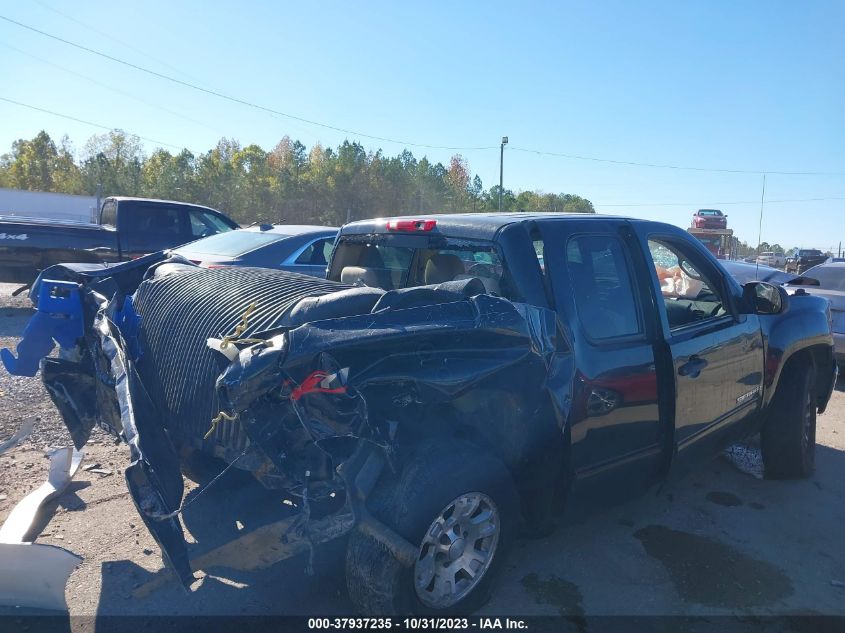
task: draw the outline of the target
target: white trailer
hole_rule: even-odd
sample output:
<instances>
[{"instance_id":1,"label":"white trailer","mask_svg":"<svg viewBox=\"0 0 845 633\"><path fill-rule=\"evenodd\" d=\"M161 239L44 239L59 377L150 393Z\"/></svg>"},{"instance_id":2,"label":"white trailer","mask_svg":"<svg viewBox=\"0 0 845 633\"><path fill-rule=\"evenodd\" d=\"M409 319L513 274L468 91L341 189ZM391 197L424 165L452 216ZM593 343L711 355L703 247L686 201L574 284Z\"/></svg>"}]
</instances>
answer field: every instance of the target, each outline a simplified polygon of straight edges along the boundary
<instances>
[{"instance_id":1,"label":"white trailer","mask_svg":"<svg viewBox=\"0 0 845 633\"><path fill-rule=\"evenodd\" d=\"M0 188L0 215L86 222L96 221L99 202L97 196L83 196L79 195Z\"/></svg>"}]
</instances>

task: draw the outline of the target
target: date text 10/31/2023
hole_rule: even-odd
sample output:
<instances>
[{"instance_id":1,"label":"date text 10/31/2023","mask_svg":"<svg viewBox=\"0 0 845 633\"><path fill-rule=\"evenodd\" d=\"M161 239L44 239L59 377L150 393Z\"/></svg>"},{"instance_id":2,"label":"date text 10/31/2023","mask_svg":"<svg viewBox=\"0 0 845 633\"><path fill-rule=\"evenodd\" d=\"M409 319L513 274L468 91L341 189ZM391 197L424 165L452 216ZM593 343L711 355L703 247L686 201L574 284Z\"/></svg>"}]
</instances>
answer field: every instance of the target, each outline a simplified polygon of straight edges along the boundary
<instances>
[{"instance_id":1,"label":"date text 10/31/2023","mask_svg":"<svg viewBox=\"0 0 845 633\"><path fill-rule=\"evenodd\" d=\"M463 630L528 630L528 624L525 620L512 618L484 617L473 618L415 617L402 618L356 617L349 618L308 618L308 629L313 630Z\"/></svg>"}]
</instances>

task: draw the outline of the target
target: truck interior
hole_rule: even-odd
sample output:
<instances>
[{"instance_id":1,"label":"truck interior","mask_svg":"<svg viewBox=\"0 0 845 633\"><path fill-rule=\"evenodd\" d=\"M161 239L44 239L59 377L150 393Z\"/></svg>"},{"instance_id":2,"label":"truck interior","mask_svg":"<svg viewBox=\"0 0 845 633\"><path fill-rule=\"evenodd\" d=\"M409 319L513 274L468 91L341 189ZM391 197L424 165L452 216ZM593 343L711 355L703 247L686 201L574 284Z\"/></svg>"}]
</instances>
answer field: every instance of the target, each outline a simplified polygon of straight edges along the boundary
<instances>
[{"instance_id":1,"label":"truck interior","mask_svg":"<svg viewBox=\"0 0 845 633\"><path fill-rule=\"evenodd\" d=\"M509 297L503 286L504 269L501 260L492 243L448 245L444 248L433 248L429 243L417 248L410 246L343 241L337 246L329 277L347 284L359 284L388 290L476 278L482 282L488 294Z\"/></svg>"},{"instance_id":2,"label":"truck interior","mask_svg":"<svg viewBox=\"0 0 845 633\"><path fill-rule=\"evenodd\" d=\"M670 328L674 329L711 318L716 318L726 314L725 303L716 286L705 277L683 252L667 242L656 240L649 240L648 245L658 278Z\"/></svg>"}]
</instances>

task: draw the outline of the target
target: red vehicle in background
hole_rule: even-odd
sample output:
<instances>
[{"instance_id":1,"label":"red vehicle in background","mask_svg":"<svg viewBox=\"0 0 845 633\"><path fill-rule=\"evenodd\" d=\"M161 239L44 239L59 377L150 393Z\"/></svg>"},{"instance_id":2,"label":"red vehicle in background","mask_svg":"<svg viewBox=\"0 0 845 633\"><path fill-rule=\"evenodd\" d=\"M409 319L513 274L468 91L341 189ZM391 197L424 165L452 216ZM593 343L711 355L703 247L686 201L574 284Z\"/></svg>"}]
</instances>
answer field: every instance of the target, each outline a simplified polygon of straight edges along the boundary
<instances>
[{"instance_id":1,"label":"red vehicle in background","mask_svg":"<svg viewBox=\"0 0 845 633\"><path fill-rule=\"evenodd\" d=\"M693 214L691 228L704 229L727 229L727 215L722 214L721 210L711 209L700 209Z\"/></svg>"},{"instance_id":2,"label":"red vehicle in background","mask_svg":"<svg viewBox=\"0 0 845 633\"><path fill-rule=\"evenodd\" d=\"M705 229L689 228L688 232L702 242L705 246L713 255L719 259L736 259L736 238L734 238L732 229Z\"/></svg>"},{"instance_id":3,"label":"red vehicle in background","mask_svg":"<svg viewBox=\"0 0 845 633\"><path fill-rule=\"evenodd\" d=\"M727 228L727 217L720 210L712 209L700 209L693 214L691 227L687 230L706 246L714 256L720 259L732 259L736 258L737 240L733 236L733 231Z\"/></svg>"}]
</instances>

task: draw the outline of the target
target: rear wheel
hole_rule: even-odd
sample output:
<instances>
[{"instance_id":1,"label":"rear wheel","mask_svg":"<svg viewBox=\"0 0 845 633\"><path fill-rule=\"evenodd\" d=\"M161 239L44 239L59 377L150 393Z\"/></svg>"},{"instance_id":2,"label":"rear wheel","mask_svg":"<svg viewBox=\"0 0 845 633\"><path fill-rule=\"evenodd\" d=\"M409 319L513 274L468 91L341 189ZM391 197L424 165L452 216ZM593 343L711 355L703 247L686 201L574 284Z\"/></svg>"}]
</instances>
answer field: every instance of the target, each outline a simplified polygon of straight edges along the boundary
<instances>
[{"instance_id":1,"label":"rear wheel","mask_svg":"<svg viewBox=\"0 0 845 633\"><path fill-rule=\"evenodd\" d=\"M765 475L769 479L794 479L810 477L814 469L816 422L815 372L812 363L797 362L789 364L781 375L777 392L770 406L770 414L761 434L761 444Z\"/></svg>"},{"instance_id":2,"label":"rear wheel","mask_svg":"<svg viewBox=\"0 0 845 633\"><path fill-rule=\"evenodd\" d=\"M350 596L363 612L386 614L424 613L436 614L471 613L488 599L491 586L506 557L515 536L519 513L518 495L507 468L497 459L469 443L459 440L426 445L408 460L397 481L380 484L367 503L373 514L419 549L414 567L405 568L376 540L358 531L352 533L347 552L346 574Z\"/></svg>"}]
</instances>

